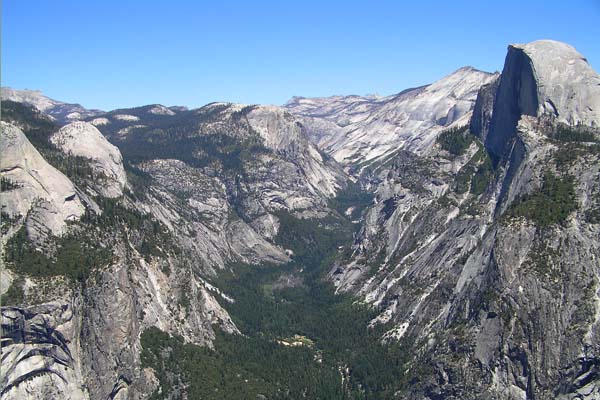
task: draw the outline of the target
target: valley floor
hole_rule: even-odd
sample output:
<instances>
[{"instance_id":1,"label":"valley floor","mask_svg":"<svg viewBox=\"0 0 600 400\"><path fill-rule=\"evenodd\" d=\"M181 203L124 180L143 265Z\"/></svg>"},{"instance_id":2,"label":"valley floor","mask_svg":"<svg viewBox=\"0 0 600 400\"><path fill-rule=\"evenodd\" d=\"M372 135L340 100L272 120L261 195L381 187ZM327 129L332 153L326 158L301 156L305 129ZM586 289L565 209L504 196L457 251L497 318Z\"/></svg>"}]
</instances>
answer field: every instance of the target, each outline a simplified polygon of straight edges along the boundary
<instances>
[{"instance_id":1,"label":"valley floor","mask_svg":"<svg viewBox=\"0 0 600 400\"><path fill-rule=\"evenodd\" d=\"M320 228L304 229L295 227L286 231L295 236L300 234L304 237L288 237L287 243L295 247L296 260L284 266L261 266L235 265L230 272L221 275L216 284L226 295L234 293L235 301L230 303L224 297L220 299L243 335L230 335L218 331L213 350L184 343L154 328L145 331L142 337L142 363L155 369L161 385L156 398L162 398L166 392L177 392L185 387L190 398L238 399L257 398L270 398L386 399L391 397L412 379L419 379L417 371L405 371L403 367L408 357L404 347L382 345L380 341L386 327L367 328L368 322L376 316L375 312L346 295L336 295L331 284L323 279L326 270L341 245L348 244L349 232L337 233L339 238L297 245L318 237Z\"/></svg>"}]
</instances>

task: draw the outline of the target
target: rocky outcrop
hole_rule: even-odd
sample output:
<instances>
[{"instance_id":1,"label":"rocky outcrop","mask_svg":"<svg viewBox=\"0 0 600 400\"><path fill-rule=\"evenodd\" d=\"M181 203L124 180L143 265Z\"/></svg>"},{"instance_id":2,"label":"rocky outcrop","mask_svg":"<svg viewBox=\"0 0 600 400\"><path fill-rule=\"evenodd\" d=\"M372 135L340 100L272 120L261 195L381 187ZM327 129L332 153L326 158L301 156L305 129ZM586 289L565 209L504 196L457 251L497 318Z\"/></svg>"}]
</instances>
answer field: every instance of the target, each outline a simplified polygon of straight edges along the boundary
<instances>
[{"instance_id":1,"label":"rocky outcrop","mask_svg":"<svg viewBox=\"0 0 600 400\"><path fill-rule=\"evenodd\" d=\"M600 119L600 76L592 68L585 58L571 46L565 43L549 40L542 40L522 45L512 45L508 51L520 52L525 56L532 67L536 85L537 103L537 109L535 114L539 116L547 114L554 116L560 122L570 125L582 125L598 127Z\"/></svg>"},{"instance_id":2,"label":"rocky outcrop","mask_svg":"<svg viewBox=\"0 0 600 400\"><path fill-rule=\"evenodd\" d=\"M250 127L260 134L268 147L283 154L302 167L309 189L315 193L328 197L333 197L345 178L342 172L334 163L328 162L315 146L307 140L306 134L302 125L296 118L280 107L268 106L259 106L252 109L247 116Z\"/></svg>"},{"instance_id":3,"label":"rocky outcrop","mask_svg":"<svg viewBox=\"0 0 600 400\"><path fill-rule=\"evenodd\" d=\"M504 68L494 100L494 112L489 122L489 135L487 132L485 120L491 115L481 115L474 119L472 127L485 141L486 147L494 157L499 158L505 156L515 137L517 124L522 115L547 118L556 123L562 123L573 126L580 125L597 127L600 119L600 77L591 67L585 58L569 45L557 41L544 40L522 45L513 45L509 46ZM491 110L490 92L494 89L490 88L480 94L482 106L478 111L479 115L484 109Z\"/></svg>"},{"instance_id":4,"label":"rocky outcrop","mask_svg":"<svg viewBox=\"0 0 600 400\"><path fill-rule=\"evenodd\" d=\"M26 399L57 398L78 400L89 398L82 372L80 346L78 335L80 319L78 307L68 303L55 302L27 308L8 307L2 309L2 360L1 391L0 395L2 399Z\"/></svg>"},{"instance_id":5,"label":"rocky outcrop","mask_svg":"<svg viewBox=\"0 0 600 400\"><path fill-rule=\"evenodd\" d=\"M8 232L13 232L24 223L32 236L44 235L48 233L59 235L63 232L67 222L77 220L84 213L84 206L73 183L62 173L50 165L46 161L29 141L20 129L8 123L1 122L0 148L2 149L2 156L0 160L0 169L2 178L6 186L6 190L2 192L1 201L2 210L11 220L20 221Z\"/></svg>"},{"instance_id":6,"label":"rocky outcrop","mask_svg":"<svg viewBox=\"0 0 600 400\"><path fill-rule=\"evenodd\" d=\"M285 250L274 245L273 240L279 229L277 212L291 213L302 218L318 218L331 214L327 202L345 183L346 176L337 164L318 150L306 139L303 126L291 114L279 107L253 106L216 103L188 113L188 117L179 121L185 128L174 125L172 130L186 129L185 147L193 154L189 158L180 152L180 160L160 158L161 148L156 149L157 156L138 164L139 168L152 176L155 181L149 196L147 210L174 230L181 241L193 248L208 269L217 270L234 261L249 263L265 262L279 264L290 260ZM125 138L115 138L115 142L127 151L129 141L147 140L147 131L152 131L152 121L142 120L148 127L137 131ZM228 142L233 152L216 156L204 152L204 148L214 146L214 142ZM257 148L240 156L237 152L249 143ZM112 134L107 125L107 135Z\"/></svg>"},{"instance_id":7,"label":"rocky outcrop","mask_svg":"<svg viewBox=\"0 0 600 400\"><path fill-rule=\"evenodd\" d=\"M215 297L222 295L190 269L182 268L177 263L159 259L147 261L137 252L128 253L126 244L119 244L116 251L118 261L97 274L92 285L86 288L74 290L72 286L54 288L62 293L54 295L57 300L30 307L3 307L2 312L2 399L23 399L58 398L71 400L104 398L121 399L148 397L156 386L151 372L141 369L139 336L147 327L154 326L182 337L188 342L209 346L214 338L213 326L218 326L225 332L238 333L237 328ZM42 279L37 285L44 285ZM171 277L166 273L170 269Z\"/></svg>"},{"instance_id":8,"label":"rocky outcrop","mask_svg":"<svg viewBox=\"0 0 600 400\"><path fill-rule=\"evenodd\" d=\"M81 356L85 379L91 399L102 398L120 399L145 398L154 391L153 375L141 369L139 336L147 327L155 326L166 332L179 335L188 342L210 346L214 337L213 326L218 326L225 332L238 333L237 328L211 292L212 286L205 282L191 269L183 268L175 263L169 264L170 275L166 273L165 260L146 261L140 254L131 254L100 274L95 285L82 293L87 303L82 307Z\"/></svg>"},{"instance_id":9,"label":"rocky outcrop","mask_svg":"<svg viewBox=\"0 0 600 400\"><path fill-rule=\"evenodd\" d=\"M152 176L156 183L151 187L150 194L140 206L168 227L182 245L197 255L196 263L199 269L213 274L232 262L241 262L250 263L267 262L279 264L289 260L283 249L272 244L266 237L261 235L249 224L238 217L233 217L236 208L229 201L226 184L218 178L209 176L179 160L152 160L139 165L142 170ZM262 203L253 205L259 209L258 213L265 212Z\"/></svg>"},{"instance_id":10,"label":"rocky outcrop","mask_svg":"<svg viewBox=\"0 0 600 400\"><path fill-rule=\"evenodd\" d=\"M176 114L176 112L164 106L160 105L156 105L151 108L150 108L148 112L152 114L159 115L165 115L172 116Z\"/></svg>"},{"instance_id":11,"label":"rocky outcrop","mask_svg":"<svg viewBox=\"0 0 600 400\"><path fill-rule=\"evenodd\" d=\"M488 150L496 160L502 157L514 143L517 124L522 115L537 116L538 98L536 80L531 62L525 54L517 48L510 46L496 94L489 133L486 137L485 144Z\"/></svg>"},{"instance_id":12,"label":"rocky outcrop","mask_svg":"<svg viewBox=\"0 0 600 400\"><path fill-rule=\"evenodd\" d=\"M482 86L477 96L470 124L470 130L474 135L478 136L481 141L485 143L489 132L496 95L500 81L500 76L498 78L487 84Z\"/></svg>"},{"instance_id":13,"label":"rocky outcrop","mask_svg":"<svg viewBox=\"0 0 600 400\"><path fill-rule=\"evenodd\" d=\"M213 103L196 110L183 111L176 115L148 115L145 107L129 110L119 110L119 115L106 114L114 122L99 127L125 154L144 159L179 159L204 175L215 179L225 185L229 203L240 205L241 218L249 222L278 210L293 211L302 210L305 216L327 214L327 199L332 197L345 183L347 177L338 164L315 147L306 137L306 132L299 120L280 107L268 106L252 106L223 103ZM138 120L124 121L121 115L130 115ZM225 143L229 146L229 152L219 153L216 148L226 148ZM249 151L241 151L248 146L255 146ZM139 154L140 148L145 148L144 155ZM127 135L120 134L124 129L128 131Z\"/></svg>"},{"instance_id":14,"label":"rocky outcrop","mask_svg":"<svg viewBox=\"0 0 600 400\"><path fill-rule=\"evenodd\" d=\"M92 184L97 193L103 196L112 198L121 196L127 183L126 175L121 154L118 148L108 142L108 141L94 125L84 122L74 122L63 127L51 136L50 141L56 146L64 152L70 155L86 158L90 160L89 163L95 174Z\"/></svg>"}]
</instances>

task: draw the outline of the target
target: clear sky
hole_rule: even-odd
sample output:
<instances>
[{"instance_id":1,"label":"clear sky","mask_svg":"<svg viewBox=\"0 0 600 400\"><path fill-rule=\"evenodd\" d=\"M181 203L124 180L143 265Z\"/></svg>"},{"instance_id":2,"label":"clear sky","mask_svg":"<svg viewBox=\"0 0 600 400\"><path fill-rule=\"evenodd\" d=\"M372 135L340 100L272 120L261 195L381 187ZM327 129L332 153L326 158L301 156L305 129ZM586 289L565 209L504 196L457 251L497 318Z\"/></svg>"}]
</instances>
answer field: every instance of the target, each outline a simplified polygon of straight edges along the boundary
<instances>
[{"instance_id":1,"label":"clear sky","mask_svg":"<svg viewBox=\"0 0 600 400\"><path fill-rule=\"evenodd\" d=\"M443 1L421 0L320 1L304 0L259 1L107 0L2 0L2 85L17 88L39 89L52 98L104 110L155 103L196 107L212 101L282 104L294 95L313 96L378 93L385 95L434 81L464 65L490 71L501 70L508 43L522 43L544 38L569 42L585 55L596 70L600 70L600 0L561 0Z\"/></svg>"}]
</instances>

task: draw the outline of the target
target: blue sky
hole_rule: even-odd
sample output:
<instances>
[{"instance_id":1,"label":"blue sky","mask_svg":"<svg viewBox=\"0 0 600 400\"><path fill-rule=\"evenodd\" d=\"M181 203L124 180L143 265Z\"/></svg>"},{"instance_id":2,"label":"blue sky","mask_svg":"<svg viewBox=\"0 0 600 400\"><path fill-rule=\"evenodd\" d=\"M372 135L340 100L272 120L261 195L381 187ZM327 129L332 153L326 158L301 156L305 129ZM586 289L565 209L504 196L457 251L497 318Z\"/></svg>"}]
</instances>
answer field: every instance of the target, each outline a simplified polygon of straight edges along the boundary
<instances>
[{"instance_id":1,"label":"blue sky","mask_svg":"<svg viewBox=\"0 0 600 400\"><path fill-rule=\"evenodd\" d=\"M323 96L337 94L389 94L434 81L464 65L490 71L501 70L508 44L547 38L569 42L585 55L596 70L600 70L600 0L504 1L320 1L161 1L3 0L2 5L2 85L17 88L39 89L49 96L64 101L80 103L89 108L110 109L156 103L197 107L212 101L281 104L293 96Z\"/></svg>"}]
</instances>

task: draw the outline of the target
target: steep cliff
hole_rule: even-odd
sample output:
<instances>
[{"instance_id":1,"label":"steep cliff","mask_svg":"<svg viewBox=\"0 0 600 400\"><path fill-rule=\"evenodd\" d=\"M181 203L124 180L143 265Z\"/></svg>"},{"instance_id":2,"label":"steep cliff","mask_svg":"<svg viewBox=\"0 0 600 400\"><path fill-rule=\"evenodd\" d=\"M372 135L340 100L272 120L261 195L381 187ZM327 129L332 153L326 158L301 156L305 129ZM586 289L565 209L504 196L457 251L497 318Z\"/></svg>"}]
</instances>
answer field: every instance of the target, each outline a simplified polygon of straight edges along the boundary
<instances>
[{"instance_id":1,"label":"steep cliff","mask_svg":"<svg viewBox=\"0 0 600 400\"><path fill-rule=\"evenodd\" d=\"M376 187L376 205L369 210L350 257L333 268L329 274L339 290L357 294L381 312L371 325L389 327L384 340L409 345L414 354L407 370L413 372L413 383L404 395L409 398L479 398L483 396L505 399L532 398L595 398L599 396L598 300L600 295L598 195L600 188L600 161L596 90L598 76L577 52L562 43L544 41L510 47L500 80L481 88L471 123L472 136L468 131L452 130L437 136L437 144L422 156L402 152L362 177Z\"/></svg>"}]
</instances>

